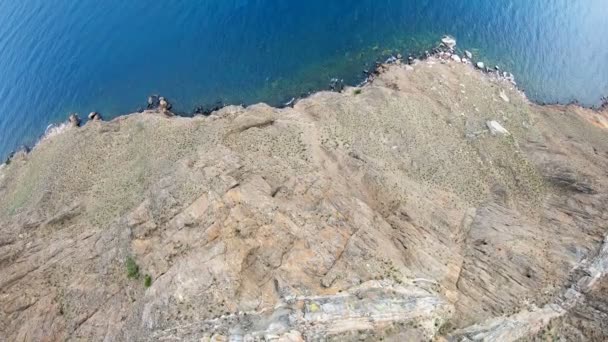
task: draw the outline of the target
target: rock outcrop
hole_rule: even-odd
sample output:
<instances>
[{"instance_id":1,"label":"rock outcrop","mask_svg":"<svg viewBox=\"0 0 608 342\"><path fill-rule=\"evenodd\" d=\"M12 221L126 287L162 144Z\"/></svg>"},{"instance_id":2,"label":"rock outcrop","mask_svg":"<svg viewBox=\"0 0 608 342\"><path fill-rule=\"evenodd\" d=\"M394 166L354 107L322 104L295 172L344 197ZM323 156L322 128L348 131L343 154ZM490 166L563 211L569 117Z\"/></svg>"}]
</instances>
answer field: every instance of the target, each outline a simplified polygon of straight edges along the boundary
<instances>
[{"instance_id":1,"label":"rock outcrop","mask_svg":"<svg viewBox=\"0 0 608 342\"><path fill-rule=\"evenodd\" d=\"M295 341L338 340L543 340L550 336L574 340L605 340L608 336L607 318L608 140L606 113L573 107L532 105L508 80L480 72L471 65L431 57L412 66L388 65L365 87L318 93L280 110L262 104L246 107L228 106L205 117L166 117L167 106L65 131L44 140L29 153L20 154L0 170L0 339L8 341L120 340L262 340Z\"/></svg>"}]
</instances>

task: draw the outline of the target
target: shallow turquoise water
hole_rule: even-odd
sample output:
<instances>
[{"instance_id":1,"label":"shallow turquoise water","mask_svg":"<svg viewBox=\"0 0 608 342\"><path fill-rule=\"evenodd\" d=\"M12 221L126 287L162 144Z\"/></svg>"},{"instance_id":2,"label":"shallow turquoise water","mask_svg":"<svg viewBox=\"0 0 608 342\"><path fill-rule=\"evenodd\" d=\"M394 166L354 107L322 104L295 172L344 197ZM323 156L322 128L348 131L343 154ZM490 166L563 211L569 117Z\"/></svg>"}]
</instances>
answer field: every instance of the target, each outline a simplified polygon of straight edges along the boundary
<instances>
[{"instance_id":1,"label":"shallow turquoise water","mask_svg":"<svg viewBox=\"0 0 608 342\"><path fill-rule=\"evenodd\" d=\"M178 111L189 112L197 105L214 103L219 100L228 103L250 103L262 101L277 104L308 91L326 87L331 77L340 77L354 84L362 77L361 72L384 53L397 51L407 54L431 48L442 34L457 36L459 47L471 50L490 65L498 64L515 74L518 82L532 99L544 102L568 102L575 99L587 105L597 105L602 95L608 95L608 0L448 0L310 0L304 1L256 0L92 1L0 0L0 158L21 144L33 144L49 123L64 121L70 111L80 112L82 117L92 110L101 111L106 118L133 111L144 106L148 94L159 93L171 99Z\"/></svg>"}]
</instances>

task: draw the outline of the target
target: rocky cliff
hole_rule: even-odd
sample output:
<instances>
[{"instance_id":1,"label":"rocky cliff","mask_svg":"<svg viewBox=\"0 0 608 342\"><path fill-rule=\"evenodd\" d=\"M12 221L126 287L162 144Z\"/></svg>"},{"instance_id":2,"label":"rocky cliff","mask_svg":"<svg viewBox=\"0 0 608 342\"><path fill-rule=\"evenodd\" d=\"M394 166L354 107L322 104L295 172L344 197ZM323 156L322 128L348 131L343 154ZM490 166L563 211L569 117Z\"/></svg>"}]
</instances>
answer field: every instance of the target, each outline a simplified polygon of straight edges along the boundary
<instances>
[{"instance_id":1,"label":"rocky cliff","mask_svg":"<svg viewBox=\"0 0 608 342\"><path fill-rule=\"evenodd\" d=\"M218 341L413 340L605 340L608 336L608 191L608 116L604 113L571 106L539 106L531 103L508 81L451 58L432 57L415 65L385 64L373 81L363 87L314 94L289 108L278 109L263 105L225 108L206 117L177 118L152 110L104 122L96 120L44 139L29 154L21 153L0 168L0 341L88 341L209 340Z\"/></svg>"}]
</instances>

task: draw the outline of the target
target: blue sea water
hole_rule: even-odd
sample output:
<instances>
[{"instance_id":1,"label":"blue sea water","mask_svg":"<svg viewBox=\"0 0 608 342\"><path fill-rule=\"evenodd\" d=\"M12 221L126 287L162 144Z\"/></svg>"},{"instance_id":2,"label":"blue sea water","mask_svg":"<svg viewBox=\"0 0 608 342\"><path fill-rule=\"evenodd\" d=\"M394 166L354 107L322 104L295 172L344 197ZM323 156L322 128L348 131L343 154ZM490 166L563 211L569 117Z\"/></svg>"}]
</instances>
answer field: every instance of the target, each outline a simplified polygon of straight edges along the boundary
<instances>
[{"instance_id":1,"label":"blue sea water","mask_svg":"<svg viewBox=\"0 0 608 342\"><path fill-rule=\"evenodd\" d=\"M33 144L49 124L65 120L69 112L79 112L83 118L90 111L99 111L107 118L134 111L145 104L148 94L161 94L169 98L177 110L185 113L202 104L267 102L277 104L308 91L325 88L333 76L354 84L362 78L361 71L381 56L396 51L407 55L431 48L444 33L458 38L458 46L472 51L489 65L497 64L513 73L530 98L544 102L568 102L575 99L586 105L597 105L601 97L608 94L608 0L280 0L174 0L160 1L138 0L0 0L0 158L22 144Z\"/></svg>"}]
</instances>

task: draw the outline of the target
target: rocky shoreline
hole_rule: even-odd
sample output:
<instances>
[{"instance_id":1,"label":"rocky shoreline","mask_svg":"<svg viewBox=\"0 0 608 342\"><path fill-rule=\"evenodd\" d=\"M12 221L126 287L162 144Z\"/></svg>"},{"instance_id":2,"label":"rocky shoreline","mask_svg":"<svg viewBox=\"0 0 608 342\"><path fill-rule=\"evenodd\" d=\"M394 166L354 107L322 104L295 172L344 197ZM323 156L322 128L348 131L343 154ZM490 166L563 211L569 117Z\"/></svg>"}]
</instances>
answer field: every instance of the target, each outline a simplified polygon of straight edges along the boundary
<instances>
[{"instance_id":1,"label":"rocky shoreline","mask_svg":"<svg viewBox=\"0 0 608 342\"><path fill-rule=\"evenodd\" d=\"M512 73L502 70L498 65L493 68L487 67L483 61L475 59L472 53L467 50L457 51L456 47L457 43L456 39L450 36L444 36L435 48L425 51L419 55L409 55L405 58L400 54L392 55L382 62L376 61L373 71L363 69L364 79L355 86L362 87L372 82L381 73L385 70L386 66L394 64L406 64L411 66L431 58L438 58L444 63L448 61L472 65L479 70L492 77L510 82L521 92L522 96L526 96L524 90L519 88ZM230 105L219 101L214 104L205 106L201 105L197 106L188 114L171 112L172 105L166 98L155 94L148 97L145 108L138 108L137 113L153 110L161 109L161 99L165 102L163 111L170 115L176 115L186 117L201 115L208 116ZM537 103L541 105L573 105L599 112L608 109L608 96L601 98L601 103L595 107L588 107L582 106L575 100L567 104L553 103ZM342 79L332 78L329 83L327 90L340 92L347 86ZM6 164L17 154L28 153L38 142L32 146L24 145L9 154L1 165ZM56 125L52 124L48 126L46 131L38 140L43 140L48 134L56 134L66 123L61 123ZM310 92L299 97L294 97L277 108L293 107L297 101L310 97L314 92ZM67 122L68 124L79 126L81 121L77 113L70 113ZM86 117L90 120L104 120L99 112L92 112Z\"/></svg>"},{"instance_id":2,"label":"rocky shoreline","mask_svg":"<svg viewBox=\"0 0 608 342\"><path fill-rule=\"evenodd\" d=\"M395 57L377 66L363 86L351 87L332 81L335 91L319 92L278 109L266 105L230 106L190 118L172 115L169 100L152 97L149 110L104 121L94 119L79 127L77 117L27 152L17 154L0 169L0 329L7 340L94 340L283 341L364 340L500 341L561 339L599 341L608 338L607 260L608 204L608 112L573 106L544 106L531 103L504 72L479 70L465 53L455 56L453 40L446 38L443 47L422 60Z\"/></svg>"}]
</instances>

